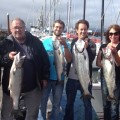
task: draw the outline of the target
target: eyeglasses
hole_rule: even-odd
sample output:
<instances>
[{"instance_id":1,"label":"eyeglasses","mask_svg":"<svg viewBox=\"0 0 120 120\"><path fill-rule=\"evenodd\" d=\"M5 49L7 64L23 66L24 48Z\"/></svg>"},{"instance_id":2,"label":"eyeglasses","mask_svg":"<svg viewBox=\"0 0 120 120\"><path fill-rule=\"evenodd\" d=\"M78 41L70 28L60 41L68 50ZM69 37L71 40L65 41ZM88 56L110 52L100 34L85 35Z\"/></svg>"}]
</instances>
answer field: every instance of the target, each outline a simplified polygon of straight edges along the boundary
<instances>
[{"instance_id":1,"label":"eyeglasses","mask_svg":"<svg viewBox=\"0 0 120 120\"><path fill-rule=\"evenodd\" d=\"M15 30L17 29L21 30L25 27L20 27L16 26L16 27L11 28Z\"/></svg>"},{"instance_id":2,"label":"eyeglasses","mask_svg":"<svg viewBox=\"0 0 120 120\"><path fill-rule=\"evenodd\" d=\"M111 33L110 31L109 36L115 35L113 36L117 36L120 35L120 32Z\"/></svg>"}]
</instances>

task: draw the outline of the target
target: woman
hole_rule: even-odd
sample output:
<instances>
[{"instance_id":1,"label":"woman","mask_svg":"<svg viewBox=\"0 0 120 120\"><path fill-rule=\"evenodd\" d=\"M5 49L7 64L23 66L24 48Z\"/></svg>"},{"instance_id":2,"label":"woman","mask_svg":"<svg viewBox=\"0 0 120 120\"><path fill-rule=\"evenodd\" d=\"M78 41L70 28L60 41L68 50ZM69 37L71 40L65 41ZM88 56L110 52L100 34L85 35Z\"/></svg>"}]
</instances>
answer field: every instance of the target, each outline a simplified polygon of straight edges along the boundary
<instances>
[{"instance_id":1,"label":"woman","mask_svg":"<svg viewBox=\"0 0 120 120\"><path fill-rule=\"evenodd\" d=\"M100 49L98 53L96 64L97 66L101 68L101 86L102 92L103 104L104 116L104 120L118 120L119 118L119 105L120 89L120 65L119 67L120 63L120 26L116 24L112 25L111 25L108 29L106 33L106 44L101 45ZM107 83L105 82L105 78L103 69L104 61L103 63L104 56L103 58L104 54L104 50L107 49L108 47L111 51L111 53L114 59L115 67L115 85L116 85L114 93L116 100L113 100L109 101L108 98L108 92Z\"/></svg>"}]
</instances>

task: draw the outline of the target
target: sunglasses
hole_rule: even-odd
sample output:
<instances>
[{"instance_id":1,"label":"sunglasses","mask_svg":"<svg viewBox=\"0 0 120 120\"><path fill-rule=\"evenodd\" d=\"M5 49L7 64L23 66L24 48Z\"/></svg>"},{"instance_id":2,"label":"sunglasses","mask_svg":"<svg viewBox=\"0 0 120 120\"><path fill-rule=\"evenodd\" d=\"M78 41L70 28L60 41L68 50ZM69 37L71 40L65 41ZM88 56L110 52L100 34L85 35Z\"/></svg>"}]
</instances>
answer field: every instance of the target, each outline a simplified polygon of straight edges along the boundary
<instances>
[{"instance_id":1,"label":"sunglasses","mask_svg":"<svg viewBox=\"0 0 120 120\"><path fill-rule=\"evenodd\" d=\"M117 36L120 35L120 32L111 33L110 31L109 36L115 35L113 36Z\"/></svg>"}]
</instances>

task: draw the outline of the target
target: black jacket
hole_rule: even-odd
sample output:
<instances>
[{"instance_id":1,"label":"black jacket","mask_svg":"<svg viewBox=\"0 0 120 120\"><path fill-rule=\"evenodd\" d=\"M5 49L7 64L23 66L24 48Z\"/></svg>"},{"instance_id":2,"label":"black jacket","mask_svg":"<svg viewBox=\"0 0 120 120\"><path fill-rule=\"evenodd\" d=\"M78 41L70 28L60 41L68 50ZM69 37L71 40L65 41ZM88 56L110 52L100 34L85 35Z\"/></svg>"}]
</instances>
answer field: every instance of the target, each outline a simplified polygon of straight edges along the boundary
<instances>
[{"instance_id":1,"label":"black jacket","mask_svg":"<svg viewBox=\"0 0 120 120\"><path fill-rule=\"evenodd\" d=\"M89 65L90 75L90 79L92 76L92 64L95 58L96 54L96 46L94 42L92 42L89 38L88 41L88 45L87 49L89 60ZM73 47L75 43L78 39L79 38L77 38L73 40L71 44L71 53L72 51ZM70 68L71 63L68 63L67 66L67 76L68 76Z\"/></svg>"},{"instance_id":2,"label":"black jacket","mask_svg":"<svg viewBox=\"0 0 120 120\"><path fill-rule=\"evenodd\" d=\"M41 80L48 80L49 78L50 70L49 72L50 65L48 56L46 51L42 43L39 39L28 32L26 32L26 46L29 46L30 49L33 57L33 60L34 62L37 75L37 82L40 87ZM14 51L18 50L17 49L15 45L15 42L12 36L13 35L10 35L0 43L0 52L2 56L1 61L1 63L4 69L2 79L2 87L4 92L8 93L9 76L10 69L13 61L9 59L9 55L8 57L9 52Z\"/></svg>"}]
</instances>

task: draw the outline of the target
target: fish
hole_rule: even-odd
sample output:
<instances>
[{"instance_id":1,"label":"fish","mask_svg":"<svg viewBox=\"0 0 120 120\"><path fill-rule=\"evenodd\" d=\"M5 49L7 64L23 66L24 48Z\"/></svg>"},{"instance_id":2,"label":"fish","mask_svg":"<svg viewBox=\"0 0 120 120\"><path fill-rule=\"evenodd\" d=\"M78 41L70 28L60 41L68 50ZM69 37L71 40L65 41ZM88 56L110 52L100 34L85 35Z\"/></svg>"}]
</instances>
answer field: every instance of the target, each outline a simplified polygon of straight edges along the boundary
<instances>
[{"instance_id":1,"label":"fish","mask_svg":"<svg viewBox=\"0 0 120 120\"><path fill-rule=\"evenodd\" d=\"M19 51L14 57L14 58L10 71L9 83L8 88L10 92L10 96L12 99L13 103L13 107L14 111L13 109L14 112L19 110L19 100L21 91L21 87L23 76L23 67L22 67L25 57L26 56L21 56Z\"/></svg>"},{"instance_id":2,"label":"fish","mask_svg":"<svg viewBox=\"0 0 120 120\"><path fill-rule=\"evenodd\" d=\"M62 51L62 47L59 40L54 40L53 42L54 56L54 62L57 75L57 80L60 81L61 81L61 77L64 73L64 55Z\"/></svg>"},{"instance_id":3,"label":"fish","mask_svg":"<svg viewBox=\"0 0 120 120\"><path fill-rule=\"evenodd\" d=\"M102 63L103 65L103 74L105 79L103 80L105 80L108 91L108 95L109 94L107 98L110 102L112 100L116 100L116 98L114 92L116 88L115 77L116 77L115 70L115 62L113 56L109 47L104 48L102 49L103 55Z\"/></svg>"},{"instance_id":4,"label":"fish","mask_svg":"<svg viewBox=\"0 0 120 120\"><path fill-rule=\"evenodd\" d=\"M73 47L73 53L74 57L73 58L75 62L75 73L77 74L78 78L79 81L82 87L83 91L83 96L82 94L81 98L84 97L91 98L95 99L94 98L89 91L88 88L91 83L90 79L89 64L89 60L88 53L85 47L85 43L84 40L78 40Z\"/></svg>"}]
</instances>

